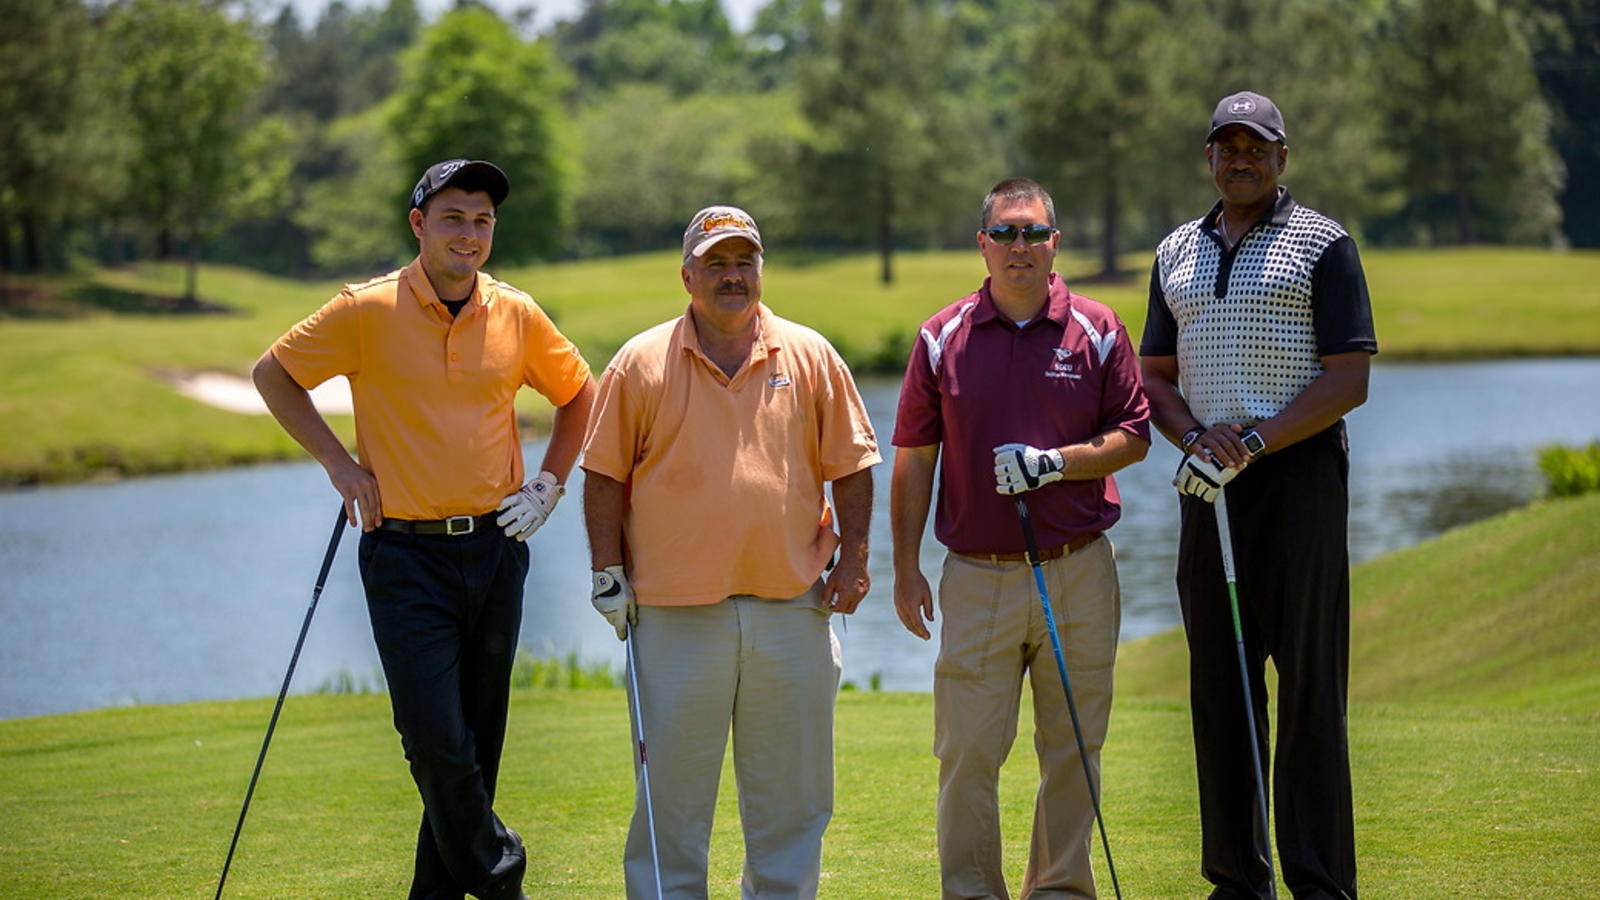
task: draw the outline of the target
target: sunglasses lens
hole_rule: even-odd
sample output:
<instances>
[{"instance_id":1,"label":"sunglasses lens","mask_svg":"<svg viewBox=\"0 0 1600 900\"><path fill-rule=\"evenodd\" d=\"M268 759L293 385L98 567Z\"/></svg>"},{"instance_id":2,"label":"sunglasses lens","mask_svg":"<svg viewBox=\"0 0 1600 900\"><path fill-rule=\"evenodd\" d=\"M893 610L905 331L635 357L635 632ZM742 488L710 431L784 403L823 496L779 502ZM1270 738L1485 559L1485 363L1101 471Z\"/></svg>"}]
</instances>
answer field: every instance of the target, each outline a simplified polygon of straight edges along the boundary
<instances>
[{"instance_id":1,"label":"sunglasses lens","mask_svg":"<svg viewBox=\"0 0 1600 900\"><path fill-rule=\"evenodd\" d=\"M1054 230L1049 225L1030 225L1022 229L1022 233L1025 240L1030 244L1039 244L1049 239Z\"/></svg>"},{"instance_id":2,"label":"sunglasses lens","mask_svg":"<svg viewBox=\"0 0 1600 900\"><path fill-rule=\"evenodd\" d=\"M1008 245L1014 241L1019 231L1018 227L1013 225L992 226L986 230L992 240L999 244Z\"/></svg>"}]
</instances>

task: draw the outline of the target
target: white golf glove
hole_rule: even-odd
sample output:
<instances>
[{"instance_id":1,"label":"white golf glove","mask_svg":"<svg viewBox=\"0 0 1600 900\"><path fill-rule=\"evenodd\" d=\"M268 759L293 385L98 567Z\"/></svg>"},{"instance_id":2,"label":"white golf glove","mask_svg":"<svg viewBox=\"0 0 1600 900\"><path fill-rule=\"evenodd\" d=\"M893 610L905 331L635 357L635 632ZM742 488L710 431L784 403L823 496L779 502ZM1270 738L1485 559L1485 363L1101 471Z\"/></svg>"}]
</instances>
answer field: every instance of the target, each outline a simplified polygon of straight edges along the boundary
<instances>
[{"instance_id":1,"label":"white golf glove","mask_svg":"<svg viewBox=\"0 0 1600 900\"><path fill-rule=\"evenodd\" d=\"M507 536L526 541L543 525L565 491L553 474L542 470L538 475L514 493L506 497L498 508L503 514L497 518L497 524L503 528Z\"/></svg>"},{"instance_id":2,"label":"white golf glove","mask_svg":"<svg viewBox=\"0 0 1600 900\"><path fill-rule=\"evenodd\" d=\"M621 565L613 565L592 573L593 588L591 601L596 610L614 627L619 640L626 640L629 624L637 624L637 607L634 593L627 580Z\"/></svg>"},{"instance_id":3,"label":"white golf glove","mask_svg":"<svg viewBox=\"0 0 1600 900\"><path fill-rule=\"evenodd\" d=\"M1202 458L1199 454L1188 454L1180 462L1172 482L1179 492L1197 497L1207 502L1214 502L1219 491L1241 471L1221 464L1213 457Z\"/></svg>"},{"instance_id":4,"label":"white golf glove","mask_svg":"<svg viewBox=\"0 0 1600 900\"><path fill-rule=\"evenodd\" d=\"M1019 443L1007 443L994 448L997 483L997 492L1003 495L1011 495L1034 489L1063 478L1064 458L1058 449L1042 449Z\"/></svg>"}]
</instances>

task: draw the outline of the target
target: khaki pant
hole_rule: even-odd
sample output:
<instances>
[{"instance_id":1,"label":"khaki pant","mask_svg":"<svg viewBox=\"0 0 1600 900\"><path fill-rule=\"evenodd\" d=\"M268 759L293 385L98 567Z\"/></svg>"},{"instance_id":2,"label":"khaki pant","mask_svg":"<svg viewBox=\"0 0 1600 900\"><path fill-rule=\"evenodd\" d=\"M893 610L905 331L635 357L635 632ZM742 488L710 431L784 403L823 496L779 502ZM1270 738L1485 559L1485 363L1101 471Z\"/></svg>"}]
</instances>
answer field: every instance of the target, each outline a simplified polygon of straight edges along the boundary
<instances>
[{"instance_id":1,"label":"khaki pant","mask_svg":"<svg viewBox=\"0 0 1600 900\"><path fill-rule=\"evenodd\" d=\"M800 597L778 600L737 595L711 605L684 607L640 606L634 640L662 886L664 900L702 900L707 897L708 846L730 723L746 855L742 892L745 900L808 900L817 896L823 834L831 816L833 791L833 712L840 671L839 650L817 585ZM625 876L629 900L657 898L644 796L639 792L625 850Z\"/></svg>"},{"instance_id":2,"label":"khaki pant","mask_svg":"<svg viewBox=\"0 0 1600 900\"><path fill-rule=\"evenodd\" d=\"M1096 897L1089 856L1094 812L1031 566L1025 562L984 562L948 553L940 585L941 645L935 668L935 754L940 760L938 835L944 900L1007 900L1010 896L1003 871L998 806L998 773L1015 739L1023 675L1030 677L1035 709L1035 743L1040 769L1029 860L1020 895L1026 900ZM1112 673L1120 627L1120 594L1111 542L1105 538L1042 565L1093 772L1099 785L1099 752L1106 734L1112 691Z\"/></svg>"}]
</instances>

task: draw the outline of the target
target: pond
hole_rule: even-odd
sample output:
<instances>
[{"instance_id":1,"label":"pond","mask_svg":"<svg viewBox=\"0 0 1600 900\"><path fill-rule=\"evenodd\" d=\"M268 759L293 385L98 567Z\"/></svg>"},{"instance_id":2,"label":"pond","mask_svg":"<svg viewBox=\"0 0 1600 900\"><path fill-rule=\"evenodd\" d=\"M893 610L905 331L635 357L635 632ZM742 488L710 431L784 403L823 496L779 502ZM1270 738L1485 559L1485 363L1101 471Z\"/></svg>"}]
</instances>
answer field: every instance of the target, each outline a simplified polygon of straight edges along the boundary
<instances>
[{"instance_id":1,"label":"pond","mask_svg":"<svg viewBox=\"0 0 1600 900\"><path fill-rule=\"evenodd\" d=\"M0 719L113 705L273 695L282 681L338 503L319 466L306 462L0 494ZM1524 503L1543 489L1534 451L1549 442L1584 443L1600 438L1600 359L1526 360L1376 365L1368 403L1349 417L1352 452L1351 552L1357 562ZM522 647L537 655L567 655L621 666L622 646L589 604L588 561L576 478L571 493L533 543ZM1173 587L1178 502L1169 481L1178 453L1159 440L1146 461L1118 475L1126 515L1113 531L1125 597L1123 640L1176 626L1180 620ZM937 640L927 644L905 633L892 609L887 460L878 470L873 529L873 592L839 632L847 680L864 689L875 679L887 690L928 690ZM354 560L355 532L346 533L296 674L295 691L313 690L342 675L377 685L378 667ZM898 387L893 379L868 379L861 386L882 441L888 442ZM936 579L943 551L929 536L923 544L923 572ZM525 455L536 462L544 448L529 443Z\"/></svg>"}]
</instances>

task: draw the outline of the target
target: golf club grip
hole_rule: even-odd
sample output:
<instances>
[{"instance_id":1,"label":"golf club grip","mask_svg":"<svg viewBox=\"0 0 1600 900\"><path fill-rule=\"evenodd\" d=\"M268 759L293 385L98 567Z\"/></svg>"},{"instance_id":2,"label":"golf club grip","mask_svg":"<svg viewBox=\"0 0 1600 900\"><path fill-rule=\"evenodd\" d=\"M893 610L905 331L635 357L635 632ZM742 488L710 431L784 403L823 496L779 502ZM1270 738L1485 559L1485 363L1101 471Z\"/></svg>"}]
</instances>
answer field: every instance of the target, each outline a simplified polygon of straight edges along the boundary
<instances>
[{"instance_id":1,"label":"golf club grip","mask_svg":"<svg viewBox=\"0 0 1600 900\"><path fill-rule=\"evenodd\" d=\"M1236 572L1230 522L1227 508L1225 488L1218 490L1214 504L1222 562L1226 582L1236 583Z\"/></svg>"},{"instance_id":2,"label":"golf club grip","mask_svg":"<svg viewBox=\"0 0 1600 900\"><path fill-rule=\"evenodd\" d=\"M1019 495L1015 501L1024 537L1029 563L1036 567L1040 564L1039 555L1036 540L1025 499Z\"/></svg>"}]
</instances>

